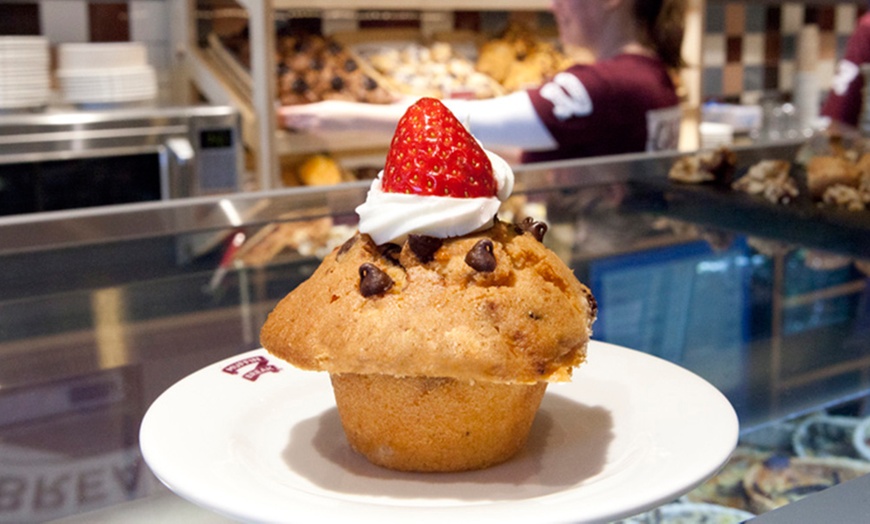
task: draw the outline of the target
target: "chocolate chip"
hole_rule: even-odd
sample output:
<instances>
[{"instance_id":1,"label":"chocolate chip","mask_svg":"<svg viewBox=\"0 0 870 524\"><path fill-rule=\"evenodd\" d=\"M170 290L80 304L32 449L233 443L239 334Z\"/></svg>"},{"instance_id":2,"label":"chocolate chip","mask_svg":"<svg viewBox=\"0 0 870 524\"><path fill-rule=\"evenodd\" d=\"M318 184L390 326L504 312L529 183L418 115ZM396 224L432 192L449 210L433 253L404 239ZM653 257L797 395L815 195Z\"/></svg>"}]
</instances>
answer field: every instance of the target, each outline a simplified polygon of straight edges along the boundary
<instances>
[{"instance_id":1,"label":"chocolate chip","mask_svg":"<svg viewBox=\"0 0 870 524\"><path fill-rule=\"evenodd\" d=\"M327 48L328 52L333 55L337 55L341 53L344 47L338 42L333 40L329 40Z\"/></svg>"},{"instance_id":2,"label":"chocolate chip","mask_svg":"<svg viewBox=\"0 0 870 524\"><path fill-rule=\"evenodd\" d=\"M382 294L389 290L394 284L393 280L383 271L373 264L365 263L360 266L359 271L360 279L359 290L364 297L370 297L375 295Z\"/></svg>"},{"instance_id":3,"label":"chocolate chip","mask_svg":"<svg viewBox=\"0 0 870 524\"><path fill-rule=\"evenodd\" d=\"M434 259L434 255L443 244L443 240L432 236L411 234L408 238L408 244L410 249L416 256L421 263L428 263Z\"/></svg>"},{"instance_id":4,"label":"chocolate chip","mask_svg":"<svg viewBox=\"0 0 870 524\"><path fill-rule=\"evenodd\" d=\"M309 86L302 78L298 78L294 80L294 81L291 87L292 91L297 94L302 94L309 90Z\"/></svg>"},{"instance_id":5,"label":"chocolate chip","mask_svg":"<svg viewBox=\"0 0 870 524\"><path fill-rule=\"evenodd\" d=\"M401 246L393 243L387 243L377 247L378 248L380 255L393 265L400 265L400 261L399 257L401 252Z\"/></svg>"},{"instance_id":6,"label":"chocolate chip","mask_svg":"<svg viewBox=\"0 0 870 524\"><path fill-rule=\"evenodd\" d=\"M523 220L523 222L517 225L519 231L531 233L538 241L543 242L544 237L549 227L544 222L536 221L532 217L528 217Z\"/></svg>"},{"instance_id":7,"label":"chocolate chip","mask_svg":"<svg viewBox=\"0 0 870 524\"><path fill-rule=\"evenodd\" d=\"M339 76L335 76L331 79L330 84L331 88L335 91L340 91L345 88L345 83L344 79Z\"/></svg>"},{"instance_id":8,"label":"chocolate chip","mask_svg":"<svg viewBox=\"0 0 870 524\"><path fill-rule=\"evenodd\" d=\"M348 252L355 244L358 238L358 235L355 235L350 238L344 243L342 245L339 249L337 255L340 256Z\"/></svg>"},{"instance_id":9,"label":"chocolate chip","mask_svg":"<svg viewBox=\"0 0 870 524\"><path fill-rule=\"evenodd\" d=\"M494 247L492 241L488 239L482 239L475 244L465 257L465 262L474 269L481 272L491 272L495 270L497 263L494 254Z\"/></svg>"},{"instance_id":10,"label":"chocolate chip","mask_svg":"<svg viewBox=\"0 0 870 524\"><path fill-rule=\"evenodd\" d=\"M590 314L592 318L596 318L598 311L598 306L597 301L593 295L590 290L586 289L585 293L590 309Z\"/></svg>"}]
</instances>

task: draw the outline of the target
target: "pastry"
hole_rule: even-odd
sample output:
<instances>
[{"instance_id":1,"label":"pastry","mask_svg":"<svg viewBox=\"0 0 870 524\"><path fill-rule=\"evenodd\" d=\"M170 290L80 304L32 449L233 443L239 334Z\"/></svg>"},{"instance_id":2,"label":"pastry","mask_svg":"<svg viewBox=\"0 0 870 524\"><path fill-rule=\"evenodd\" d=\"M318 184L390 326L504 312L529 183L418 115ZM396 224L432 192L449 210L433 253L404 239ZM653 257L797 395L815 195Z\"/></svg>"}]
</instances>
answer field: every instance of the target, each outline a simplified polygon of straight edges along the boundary
<instances>
[{"instance_id":1,"label":"pastry","mask_svg":"<svg viewBox=\"0 0 870 524\"><path fill-rule=\"evenodd\" d=\"M708 183L708 182L727 185L731 184L736 166L736 154L725 145L713 150L700 152L696 154L681 157L677 160L669 171L668 178L673 181L691 184Z\"/></svg>"},{"instance_id":2,"label":"pastry","mask_svg":"<svg viewBox=\"0 0 870 524\"><path fill-rule=\"evenodd\" d=\"M298 172L299 178L304 185L314 186L333 185L343 182L345 177L339 164L333 159L327 155L323 154L316 154L306 159L299 167Z\"/></svg>"},{"instance_id":3,"label":"pastry","mask_svg":"<svg viewBox=\"0 0 870 524\"><path fill-rule=\"evenodd\" d=\"M734 451L726 464L711 478L687 494L685 498L689 501L716 504L742 510L749 509L749 500L744 488L743 481L748 470L757 464L762 463L770 457L772 453L745 447L739 447Z\"/></svg>"},{"instance_id":4,"label":"pastry","mask_svg":"<svg viewBox=\"0 0 870 524\"><path fill-rule=\"evenodd\" d=\"M274 307L261 332L261 342L269 352L303 369L329 372L340 417L351 447L372 462L392 469L414 471L457 471L483 468L508 460L523 447L548 382L570 380L573 368L583 363L597 307L589 290L556 255L542 244L546 225L528 219L516 225L493 218L512 190L513 174L505 161L483 150L439 100L424 98L411 107L399 123L382 173L373 181L366 203L356 209L360 217L359 232L325 259L313 275Z\"/></svg>"},{"instance_id":5,"label":"pastry","mask_svg":"<svg viewBox=\"0 0 870 524\"><path fill-rule=\"evenodd\" d=\"M503 89L495 80L476 70L473 63L458 52L450 43L437 41L430 44L412 43L403 44L400 48L388 46L380 47L372 46L358 51L379 73L393 82L398 90L407 95L428 96L439 98L461 97L480 98L490 98L504 93Z\"/></svg>"},{"instance_id":6,"label":"pastry","mask_svg":"<svg viewBox=\"0 0 870 524\"><path fill-rule=\"evenodd\" d=\"M825 204L851 211L862 211L866 209L868 201L859 189L854 187L842 184L834 184L826 188L821 196L821 202Z\"/></svg>"},{"instance_id":7,"label":"pastry","mask_svg":"<svg viewBox=\"0 0 870 524\"><path fill-rule=\"evenodd\" d=\"M745 192L749 194L762 196L770 202L778 204L786 204L793 201L800 194L797 182L790 174L792 166L790 162L781 160L764 160L752 165L745 175L731 185L734 190Z\"/></svg>"},{"instance_id":8,"label":"pastry","mask_svg":"<svg viewBox=\"0 0 870 524\"><path fill-rule=\"evenodd\" d=\"M554 45L541 39L533 29L522 23L512 22L500 37L490 40L481 46L476 64L477 70L495 79L510 92L537 86L552 78L555 74L571 65L574 62Z\"/></svg>"},{"instance_id":9,"label":"pastry","mask_svg":"<svg viewBox=\"0 0 870 524\"><path fill-rule=\"evenodd\" d=\"M828 188L836 185L857 188L861 177L861 172L854 163L842 157L836 156L814 156L807 164L807 185L811 197L816 200L820 200Z\"/></svg>"},{"instance_id":10,"label":"pastry","mask_svg":"<svg viewBox=\"0 0 870 524\"><path fill-rule=\"evenodd\" d=\"M798 457L773 456L762 463L753 465L748 471L744 479L744 488L748 495L752 512L761 513L775 509L814 493L870 473L870 464L863 461L841 458Z\"/></svg>"},{"instance_id":11,"label":"pastry","mask_svg":"<svg viewBox=\"0 0 870 524\"><path fill-rule=\"evenodd\" d=\"M283 37L278 40L277 53L277 84L278 98L282 105L291 105L308 103L326 100L344 100L383 104L393 102L395 98L389 89L368 74L354 56L339 42L316 35L305 35L297 37Z\"/></svg>"}]
</instances>

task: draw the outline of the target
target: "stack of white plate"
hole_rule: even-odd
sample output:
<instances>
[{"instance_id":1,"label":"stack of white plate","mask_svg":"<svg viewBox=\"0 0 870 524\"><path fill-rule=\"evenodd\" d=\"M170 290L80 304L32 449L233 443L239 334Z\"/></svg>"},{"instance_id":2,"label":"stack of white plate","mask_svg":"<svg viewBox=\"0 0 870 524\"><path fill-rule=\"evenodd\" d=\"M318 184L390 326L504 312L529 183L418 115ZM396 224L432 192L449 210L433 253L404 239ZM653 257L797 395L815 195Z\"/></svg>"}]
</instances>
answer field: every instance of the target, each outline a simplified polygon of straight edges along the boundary
<instances>
[{"instance_id":1,"label":"stack of white plate","mask_svg":"<svg viewBox=\"0 0 870 524\"><path fill-rule=\"evenodd\" d=\"M0 36L0 109L20 109L44 106L48 103L50 92L50 68L49 47L47 39L35 36Z\"/></svg>"},{"instance_id":2,"label":"stack of white plate","mask_svg":"<svg viewBox=\"0 0 870 524\"><path fill-rule=\"evenodd\" d=\"M131 42L123 43L87 43L61 44L58 49L58 69L56 73L64 101L71 103L88 105L119 104L152 100L157 97L157 83L155 69L147 63L147 51L142 44Z\"/></svg>"}]
</instances>

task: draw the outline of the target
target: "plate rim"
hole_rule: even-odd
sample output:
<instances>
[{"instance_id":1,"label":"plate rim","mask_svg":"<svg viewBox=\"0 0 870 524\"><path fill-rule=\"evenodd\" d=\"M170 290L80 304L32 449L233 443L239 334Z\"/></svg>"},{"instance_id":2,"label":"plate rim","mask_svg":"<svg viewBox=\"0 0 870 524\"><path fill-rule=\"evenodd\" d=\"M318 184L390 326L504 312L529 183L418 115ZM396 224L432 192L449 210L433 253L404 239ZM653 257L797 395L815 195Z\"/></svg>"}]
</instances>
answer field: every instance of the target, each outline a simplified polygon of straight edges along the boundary
<instances>
[{"instance_id":1,"label":"plate rim","mask_svg":"<svg viewBox=\"0 0 870 524\"><path fill-rule=\"evenodd\" d=\"M728 419L721 422L730 431L730 435L720 435L718 440L721 444L719 451L697 475L684 479L656 498L634 505L620 513L576 515L570 517L572 522L605 522L634 515L669 502L695 487L716 473L726 462L737 445L739 434L739 420L732 404L720 390L694 372L658 356L609 343L592 340L589 347L591 356L600 351L624 352L625 358L639 359L670 368L706 391L721 410L717 415ZM282 364L291 373L317 374L312 372L299 370L259 348L234 355L205 366L176 382L157 397L143 416L139 434L139 442L143 458L151 471L162 483L177 495L197 505L221 515L250 522L275 522L268 512L261 514L239 509L237 505L221 501L216 504L214 499L197 490L176 482L177 475L167 473L154 446L159 442L152 428L160 411L197 378L245 358L264 356ZM494 505L512 510L529 507L552 508L552 501L546 501L584 488L580 485L558 493L516 500L496 501L492 504L444 507L374 504L351 499L338 505L356 508L364 507L372 517L390 522L407 520L410 511L418 522L438 521L461 514L474 514L477 521L484 522L480 517L486 517L478 509L487 507L491 511ZM548 515L536 514L538 522L563 522L566 515L560 514L553 520L540 520ZM575 401L570 395L551 387L546 395L557 395ZM504 518L500 511L500 516L492 521L507 522L527 521L528 515L516 520ZM302 493L302 499L318 499L324 497ZM299 514L300 523L309 515L307 510ZM333 516L348 516L346 509Z\"/></svg>"}]
</instances>

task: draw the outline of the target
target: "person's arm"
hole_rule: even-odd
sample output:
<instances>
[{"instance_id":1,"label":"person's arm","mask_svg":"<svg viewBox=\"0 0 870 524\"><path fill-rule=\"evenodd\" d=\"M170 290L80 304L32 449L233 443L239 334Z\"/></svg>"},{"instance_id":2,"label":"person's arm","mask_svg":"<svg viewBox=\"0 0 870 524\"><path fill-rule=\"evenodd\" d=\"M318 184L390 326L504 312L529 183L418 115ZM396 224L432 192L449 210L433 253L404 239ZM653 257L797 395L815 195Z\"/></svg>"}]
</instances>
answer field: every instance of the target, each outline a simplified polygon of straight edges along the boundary
<instances>
[{"instance_id":1,"label":"person's arm","mask_svg":"<svg viewBox=\"0 0 870 524\"><path fill-rule=\"evenodd\" d=\"M527 93L523 91L504 96L488 99L467 101L461 100L444 100L445 104L469 129L476 138L488 148L517 148L529 151L551 150L557 148L557 143L538 116Z\"/></svg>"},{"instance_id":2,"label":"person's arm","mask_svg":"<svg viewBox=\"0 0 870 524\"><path fill-rule=\"evenodd\" d=\"M316 134L343 131L364 131L376 133L392 133L395 129L397 122L414 101L414 99L401 101L391 104L373 104L358 102L331 100L313 103L279 107L278 116L280 124L286 128L302 130Z\"/></svg>"},{"instance_id":3,"label":"person's arm","mask_svg":"<svg viewBox=\"0 0 870 524\"><path fill-rule=\"evenodd\" d=\"M548 150L556 147L556 142L540 120L525 91L491 99L475 100L443 100L444 104L467 126L475 137L487 148L516 148L528 150ZM327 101L303 105L285 106L279 109L279 122L287 128L304 130L315 134L349 130L392 133L398 121L415 99L409 99L392 104L384 105L342 101Z\"/></svg>"},{"instance_id":4,"label":"person's arm","mask_svg":"<svg viewBox=\"0 0 870 524\"><path fill-rule=\"evenodd\" d=\"M855 127L858 123L863 104L863 97L864 79L861 73L860 65L870 63L870 17L866 16L860 20L858 25L849 40L842 60L838 64L836 74L832 83L831 91L822 109L821 114L835 120Z\"/></svg>"}]
</instances>

